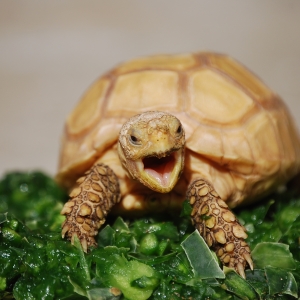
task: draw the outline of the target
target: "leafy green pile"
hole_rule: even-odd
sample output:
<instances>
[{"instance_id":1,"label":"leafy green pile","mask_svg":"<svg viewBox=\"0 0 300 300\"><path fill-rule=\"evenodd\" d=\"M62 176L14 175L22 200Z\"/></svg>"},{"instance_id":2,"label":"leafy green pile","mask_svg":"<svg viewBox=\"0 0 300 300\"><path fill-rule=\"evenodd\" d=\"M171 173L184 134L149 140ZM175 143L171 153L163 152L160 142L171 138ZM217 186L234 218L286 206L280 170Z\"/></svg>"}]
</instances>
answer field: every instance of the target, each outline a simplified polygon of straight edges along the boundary
<instances>
[{"instance_id":1,"label":"leafy green pile","mask_svg":"<svg viewBox=\"0 0 300 300\"><path fill-rule=\"evenodd\" d=\"M214 253L210 251L199 234L191 226L189 217L190 207L188 203L184 205L180 217L152 216L131 220L125 220L120 217L109 220L98 236L98 247L85 254L77 240L74 246L61 238L60 227L64 218L59 213L67 197L51 178L40 172L19 173L15 172L6 175L0 182L0 299L135 299L294 299L298 297L300 284L300 199L287 192L274 195L255 206L235 212L249 233L249 241L255 266L255 271L246 270L246 281L229 269L221 269Z\"/></svg>"}]
</instances>

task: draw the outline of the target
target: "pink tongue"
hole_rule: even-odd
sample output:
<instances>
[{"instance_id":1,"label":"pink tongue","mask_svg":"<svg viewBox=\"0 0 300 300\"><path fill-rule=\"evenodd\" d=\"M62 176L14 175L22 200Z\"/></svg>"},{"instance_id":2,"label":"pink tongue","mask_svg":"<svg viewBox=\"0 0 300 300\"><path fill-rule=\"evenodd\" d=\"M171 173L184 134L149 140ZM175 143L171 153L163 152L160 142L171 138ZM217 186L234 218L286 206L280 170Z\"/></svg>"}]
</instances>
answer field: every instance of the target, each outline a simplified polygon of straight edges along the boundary
<instances>
[{"instance_id":1,"label":"pink tongue","mask_svg":"<svg viewBox=\"0 0 300 300\"><path fill-rule=\"evenodd\" d=\"M154 170L150 169L146 169L144 170L148 173L158 181L162 186L166 186L167 185L169 181L169 177L170 173L162 173L164 174L159 173Z\"/></svg>"},{"instance_id":2,"label":"pink tongue","mask_svg":"<svg viewBox=\"0 0 300 300\"><path fill-rule=\"evenodd\" d=\"M153 168L147 167L144 169L147 173L153 177L163 186L164 186L168 185L170 177L170 175L173 169L174 165L174 161L172 160L171 160L164 164L156 164Z\"/></svg>"}]
</instances>

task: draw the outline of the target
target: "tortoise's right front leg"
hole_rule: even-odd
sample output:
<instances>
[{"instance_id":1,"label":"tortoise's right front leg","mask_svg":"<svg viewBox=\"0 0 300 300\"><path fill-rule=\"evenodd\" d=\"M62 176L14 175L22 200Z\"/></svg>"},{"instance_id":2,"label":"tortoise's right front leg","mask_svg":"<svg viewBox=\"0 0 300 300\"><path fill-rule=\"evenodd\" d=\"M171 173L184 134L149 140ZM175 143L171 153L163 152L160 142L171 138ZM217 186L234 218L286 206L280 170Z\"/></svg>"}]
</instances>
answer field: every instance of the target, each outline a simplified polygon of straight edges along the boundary
<instances>
[{"instance_id":1,"label":"tortoise's right front leg","mask_svg":"<svg viewBox=\"0 0 300 300\"><path fill-rule=\"evenodd\" d=\"M66 216L66 220L62 225L62 237L67 237L73 244L75 235L78 237L85 252L87 252L88 247L97 245L94 237L98 234L98 230L105 221L106 216L114 204L118 203L121 198L119 185L117 176L114 173L109 167L103 164L96 164L82 177L77 180L77 186L70 192L70 199L64 206L61 212L61 214Z\"/></svg>"}]
</instances>

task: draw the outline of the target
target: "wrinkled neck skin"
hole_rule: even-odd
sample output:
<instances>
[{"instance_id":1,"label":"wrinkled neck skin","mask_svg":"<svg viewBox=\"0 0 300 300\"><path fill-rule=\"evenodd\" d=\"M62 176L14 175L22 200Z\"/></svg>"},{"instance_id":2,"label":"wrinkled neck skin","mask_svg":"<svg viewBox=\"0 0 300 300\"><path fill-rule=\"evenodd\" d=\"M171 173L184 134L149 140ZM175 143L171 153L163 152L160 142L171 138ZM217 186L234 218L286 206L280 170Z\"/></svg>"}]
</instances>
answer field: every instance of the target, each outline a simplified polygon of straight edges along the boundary
<instances>
[{"instance_id":1,"label":"wrinkled neck skin","mask_svg":"<svg viewBox=\"0 0 300 300\"><path fill-rule=\"evenodd\" d=\"M118 146L119 157L123 167L132 178L137 180L149 188L157 192L164 193L170 192L176 184L182 172L184 164L184 152L185 140L184 131L179 120L174 116L164 112L146 112L131 118L124 124L120 132Z\"/></svg>"}]
</instances>

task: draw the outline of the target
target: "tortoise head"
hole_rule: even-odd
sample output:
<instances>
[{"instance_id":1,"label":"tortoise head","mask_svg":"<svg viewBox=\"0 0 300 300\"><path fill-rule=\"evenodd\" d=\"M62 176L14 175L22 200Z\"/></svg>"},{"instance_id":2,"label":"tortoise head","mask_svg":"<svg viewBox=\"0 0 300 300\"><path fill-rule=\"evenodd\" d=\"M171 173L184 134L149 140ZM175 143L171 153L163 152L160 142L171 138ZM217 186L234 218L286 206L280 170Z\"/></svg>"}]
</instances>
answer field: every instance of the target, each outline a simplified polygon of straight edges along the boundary
<instances>
[{"instance_id":1,"label":"tortoise head","mask_svg":"<svg viewBox=\"0 0 300 300\"><path fill-rule=\"evenodd\" d=\"M118 150L120 159L125 170L130 174L132 178L136 179L149 188L160 193L166 193L172 190L179 178L182 172L184 164L184 151L185 139L184 130L180 121L174 116L164 112L150 111L135 116L131 118L122 126L119 137Z\"/></svg>"}]
</instances>

